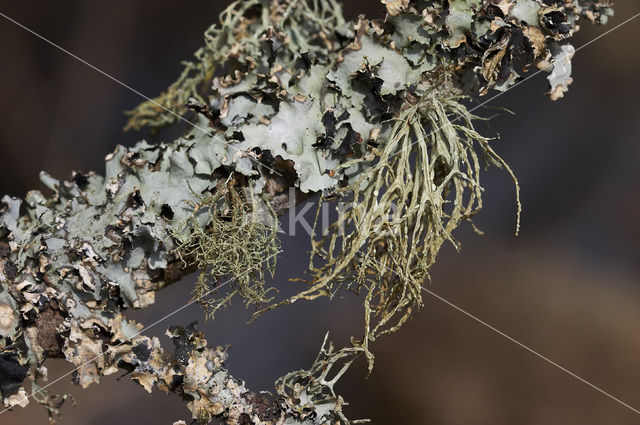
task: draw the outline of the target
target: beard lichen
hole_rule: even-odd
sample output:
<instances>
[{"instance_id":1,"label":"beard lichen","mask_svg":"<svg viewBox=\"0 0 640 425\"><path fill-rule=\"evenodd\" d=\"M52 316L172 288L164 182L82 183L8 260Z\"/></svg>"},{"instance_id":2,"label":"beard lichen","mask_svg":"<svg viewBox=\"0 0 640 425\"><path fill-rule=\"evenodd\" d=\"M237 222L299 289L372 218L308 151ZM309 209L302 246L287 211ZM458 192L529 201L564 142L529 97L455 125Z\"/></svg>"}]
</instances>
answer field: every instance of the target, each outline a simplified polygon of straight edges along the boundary
<instances>
[{"instance_id":1,"label":"beard lichen","mask_svg":"<svg viewBox=\"0 0 640 425\"><path fill-rule=\"evenodd\" d=\"M442 245L448 240L457 250L458 244L451 233L464 222L469 221L482 207L482 188L480 184L480 172L488 163L506 169L514 181L517 195L518 227L521 207L517 179L509 167L491 147L488 140L474 129L473 120L478 118L467 111L460 96L432 91L404 107L397 118L389 122L391 126L387 140L376 153L377 159L347 185L323 196L318 203L339 199L349 207L325 230L321 232L317 218L312 238L309 288L282 302L268 307L260 312L301 299L311 300L323 296L332 296L342 288L364 293L364 335L362 340L352 342L367 358L370 371L374 364L369 344L382 335L395 332L422 306L421 286L429 276L429 271ZM346 168L365 160L357 159L340 165Z\"/></svg>"},{"instance_id":2,"label":"beard lichen","mask_svg":"<svg viewBox=\"0 0 640 425\"><path fill-rule=\"evenodd\" d=\"M484 162L508 168L472 126L472 117L452 92L485 94L491 88L504 91L514 86L532 65L550 71L551 98L561 98L571 82L569 60L574 50L566 41L578 30L580 18L603 24L612 13L610 0L384 1L390 15L383 19L346 22L335 0L238 0L222 14L220 26L208 29L205 44L174 85L159 97L140 106L131 115L130 128L157 127L173 122L191 107L198 115L199 130L172 142L152 146L143 141L132 148L119 147L107 157L105 175L75 173L71 180L59 181L43 173L42 182L56 194L51 197L30 191L25 202L6 196L0 202L0 302L3 306L1 355L11 372L1 390L5 407L27 404L24 378L35 376L49 350L40 345L40 333L77 368L77 381L85 387L123 366L149 392L153 386L180 394L195 417L206 422L214 416L228 423L348 423L341 413L343 402L332 387L357 355L364 353L372 367L371 341L398 328L422 305L421 286L445 240L458 247L452 231L482 208L479 172ZM265 404L223 369L224 351L207 348L204 339L192 330L169 332L176 345L174 356L163 350L158 340L140 335L143 326L124 319L124 309L151 306L157 290L197 267L201 272L193 296L207 307L209 317L238 294L249 304L269 301L263 275L273 271L278 247L275 229L256 219L252 194L264 189L274 205L282 203L287 189L347 201L352 207L325 233L313 236L310 286L286 302L334 294L344 288L364 293L365 330L362 339L338 351L326 343L311 370L288 374L278 382L279 399ZM232 278L221 299L212 297L223 277ZM273 166L289 175L270 180L264 170ZM437 80L444 72L451 81L449 92ZM218 179L231 173L240 183L234 186ZM57 410L57 399L40 399ZM62 319L50 325L47 311ZM249 195L239 190L254 184Z\"/></svg>"},{"instance_id":3,"label":"beard lichen","mask_svg":"<svg viewBox=\"0 0 640 425\"><path fill-rule=\"evenodd\" d=\"M262 210L251 192L247 191L248 195L242 194L229 183L220 186L215 194L207 197L199 197L199 201L193 205L193 212L188 219L170 232L176 244L173 252L183 263L185 267L196 267L200 272L193 291L193 298L205 308L205 317L213 319L216 311L229 304L236 295L242 298L247 306L260 304L271 301L269 294L276 289L266 287L264 279L266 273L273 275L280 246L276 233L277 229L258 215ZM217 287L224 276L230 279L224 296L216 298Z\"/></svg>"}]
</instances>

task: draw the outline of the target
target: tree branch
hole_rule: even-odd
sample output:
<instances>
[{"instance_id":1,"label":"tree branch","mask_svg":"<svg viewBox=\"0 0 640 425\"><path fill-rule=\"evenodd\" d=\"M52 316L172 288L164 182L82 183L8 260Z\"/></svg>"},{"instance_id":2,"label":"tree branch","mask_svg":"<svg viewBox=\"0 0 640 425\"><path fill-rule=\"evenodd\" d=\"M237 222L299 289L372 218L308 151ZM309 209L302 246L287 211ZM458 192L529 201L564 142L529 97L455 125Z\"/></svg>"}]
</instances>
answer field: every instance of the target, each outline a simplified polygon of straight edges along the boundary
<instances>
[{"instance_id":1,"label":"tree branch","mask_svg":"<svg viewBox=\"0 0 640 425\"><path fill-rule=\"evenodd\" d=\"M363 173L376 167L405 111L472 93L508 89L532 64L550 70L550 97L560 98L570 83L569 47L558 44L573 34L580 16L601 23L611 14L607 0L577 0L550 5L533 0L385 1L388 18L347 23L333 0L305 1L275 0L248 0L234 3L206 33L207 45L196 53L198 62L188 65L180 79L155 101L141 105L132 115L131 127L166 125L175 119L158 105L184 113L187 107L196 112L197 128L179 140L153 146L143 142L130 149L120 146L106 158L106 175L76 173L65 182L42 173L42 181L54 193L49 198L38 191L29 192L24 201L3 197L0 211L0 388L5 406L25 405L24 378L39 379L45 358L62 356L79 368L73 380L85 387L122 367L149 392L153 387L181 395L197 421L205 423L215 417L231 424L303 424L348 423L341 411L342 399L333 392L333 383L324 381L328 369L342 362L347 365L380 334L367 334L357 345L337 352L326 345L310 371L292 373L278 383L278 397L251 392L225 369L226 350L209 348L201 334L191 327L169 329L176 349L166 352L156 339L137 334L143 327L124 318L124 310L152 305L157 291L199 268L206 273L213 273L199 259L183 262L175 238L189 231L183 225L193 219L203 232L209 230L218 208L224 212L236 204L224 194L241 192L244 201L261 196L279 216L289 208L291 188L299 195L297 199L359 186ZM424 173L429 182L422 190L441 190L445 200L451 190L471 184L453 171L462 165L444 154ZM420 299L393 299L410 313ZM237 274L231 290L246 293ZM54 413L59 403L53 398L42 401ZM247 264L246 272L257 279L255 264ZM473 206L459 220L466 220L478 210ZM456 131L445 139L459 141ZM450 126L470 134L472 129ZM431 155L433 145L423 153Z\"/></svg>"}]
</instances>

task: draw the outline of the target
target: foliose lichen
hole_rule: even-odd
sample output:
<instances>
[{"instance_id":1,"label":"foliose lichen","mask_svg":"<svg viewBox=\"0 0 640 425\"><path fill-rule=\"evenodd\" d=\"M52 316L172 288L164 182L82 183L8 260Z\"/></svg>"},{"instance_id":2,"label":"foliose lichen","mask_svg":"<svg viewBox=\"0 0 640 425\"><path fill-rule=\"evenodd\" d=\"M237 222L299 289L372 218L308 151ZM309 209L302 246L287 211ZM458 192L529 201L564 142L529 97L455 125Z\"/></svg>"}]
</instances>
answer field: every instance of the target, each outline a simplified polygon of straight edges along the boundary
<instances>
[{"instance_id":1,"label":"foliose lichen","mask_svg":"<svg viewBox=\"0 0 640 425\"><path fill-rule=\"evenodd\" d=\"M382 20L345 21L335 0L246 0L234 2L205 34L205 45L169 90L131 113L130 128L158 127L177 119L162 107L188 114L198 127L173 142L151 145L143 141L129 149L120 146L106 158L105 175L75 172L68 181L41 175L51 195L32 190L23 201L5 196L0 203L0 386L4 406L26 405L28 393L22 381L45 382L47 356L63 356L78 368L73 379L84 388L123 367L146 389L170 390L184 397L195 420L206 422L215 417L231 424L346 424L341 401L324 371L340 364L346 367L363 352L372 364L370 341L401 326L422 304L417 282L425 278L443 242L455 243L453 230L481 208L479 176L483 161L509 169L472 125L473 118L461 104L463 96L508 89L533 66L549 71L550 98L562 98L570 83L572 47L565 41L579 29L579 19L604 24L612 13L609 0L385 0L388 15ZM277 250L267 229L238 225L250 212L246 198L227 200L245 191L267 199L277 214L284 211L290 187L307 196L348 199L355 205L342 219L349 234L336 233L337 222L327 236L314 238L311 284L285 303L351 289L364 291L365 329L363 337L344 349L325 348L310 371L291 373L278 382L278 398L250 392L224 368L225 350L209 348L195 328L169 330L176 350L165 352L157 339L141 335L142 326L125 318L126 308L144 308L154 303L156 291L198 267L204 272L195 296L212 289L216 279L227 273L239 281L228 289L254 302L267 299L258 269L250 280L238 271L241 266L256 265L256 252ZM39 399L55 415L61 400L43 396Z\"/></svg>"}]
</instances>

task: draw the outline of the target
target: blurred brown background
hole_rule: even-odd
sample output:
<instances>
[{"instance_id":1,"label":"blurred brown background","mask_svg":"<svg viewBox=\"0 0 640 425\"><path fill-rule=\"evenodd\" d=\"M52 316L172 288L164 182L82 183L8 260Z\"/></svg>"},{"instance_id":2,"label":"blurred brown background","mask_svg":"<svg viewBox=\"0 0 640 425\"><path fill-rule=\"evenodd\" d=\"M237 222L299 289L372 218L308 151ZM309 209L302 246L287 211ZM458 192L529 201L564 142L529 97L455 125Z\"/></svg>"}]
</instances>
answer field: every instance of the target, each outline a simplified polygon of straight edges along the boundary
<instances>
[{"instance_id":1,"label":"blurred brown background","mask_svg":"<svg viewBox=\"0 0 640 425\"><path fill-rule=\"evenodd\" d=\"M484 134L500 133L502 140L494 145L516 172L522 187L524 209L522 235L514 238L515 211L513 187L506 173L492 169L485 173L486 207L476 220L487 236L479 237L466 228L457 233L465 248L459 255L447 246L434 269L430 289L635 407L640 409L640 166L640 105L639 18L575 54L574 82L566 99L553 103L544 96L546 82L541 74L491 103L517 113L493 119ZM338 388L351 405L345 409L350 418L371 418L374 424L480 425L639 424L640 416L529 353L426 293L424 310L400 332L375 344L376 369L367 381L361 364ZM157 135L122 133L124 114L142 99L0 17L0 192L22 197L28 189L41 188L37 175L43 169L58 177L66 177L73 169L103 171L103 157L118 144L130 145L144 137L157 143L182 132L180 128ZM1 11L146 94L154 97L179 74L179 60L188 59L200 45L203 31L216 17L227 1L34 1L0 2ZM345 299L294 305L271 313L252 325L244 325L251 313L238 304L220 314L216 322L202 323L211 344L232 344L229 369L254 389L271 390L275 379L291 369L310 366L326 330L333 329L332 338L341 344L361 327L361 311L357 298L345 295ZM52 392L73 392L78 406L66 405L61 424L170 424L189 415L177 396L146 392L128 379L109 378L102 384L84 391L64 380L52 387ZM300 275L306 267L307 238L302 229L296 237L283 237L285 251L274 283L286 292L292 288L286 279ZM148 324L189 300L191 284L185 281L161 292L156 306L131 316ZM640 5L632 0L620 0L610 26L596 27L586 23L572 44L579 46L640 11ZM35 404L0 415L0 425L47 423L44 411ZM186 324L203 316L195 305L148 332L160 336L169 324ZM382 13L376 1L349 0L346 5L348 15ZM68 363L54 360L48 364L52 380L71 369Z\"/></svg>"}]
</instances>

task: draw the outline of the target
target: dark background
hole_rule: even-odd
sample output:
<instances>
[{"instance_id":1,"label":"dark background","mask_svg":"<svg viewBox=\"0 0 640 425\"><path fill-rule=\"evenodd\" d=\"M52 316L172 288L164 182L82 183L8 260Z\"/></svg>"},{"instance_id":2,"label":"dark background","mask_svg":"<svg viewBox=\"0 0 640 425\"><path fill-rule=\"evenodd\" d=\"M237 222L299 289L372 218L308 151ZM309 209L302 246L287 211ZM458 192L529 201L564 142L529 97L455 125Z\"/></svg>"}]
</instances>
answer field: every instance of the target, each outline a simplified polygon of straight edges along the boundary
<instances>
[{"instance_id":1,"label":"dark background","mask_svg":"<svg viewBox=\"0 0 640 425\"><path fill-rule=\"evenodd\" d=\"M517 115L502 114L481 132L502 137L494 146L520 178L524 208L522 234L514 238L515 210L513 187L506 173L491 168L484 177L486 207L475 221L487 234L479 237L466 228L456 234L465 246L460 254L446 246L433 270L430 289L635 407L640 409L640 329L640 166L639 50L640 18L575 54L574 83L566 98L554 103L545 97L546 81L541 74L492 102L491 106L508 108ZM425 309L398 333L375 343L376 369L366 381L361 363L337 388L351 405L345 408L348 418L371 418L375 424L495 425L602 424L638 424L638 415L425 293ZM103 157L118 144L131 145L143 137L156 143L182 131L155 135L121 131L126 120L122 113L142 100L136 95L0 17L0 192L22 197L28 190L42 187L37 178L40 169L62 178L77 170L103 172ZM0 1L1 11L149 96L156 95L179 75L180 63L201 45L203 31L213 22L227 1L13 1ZM347 295L344 299L296 304L271 313L252 325L244 325L251 313L238 304L220 314L216 321L202 324L212 345L232 344L228 367L255 390L272 390L274 380L285 372L310 365L328 328L339 345L361 330L361 309L357 298ZM62 424L157 424L190 418L178 397L158 392L150 395L127 378L117 382L113 376L83 392L66 378L52 387L52 392L72 392L78 404L65 406ZM274 284L285 291L293 285L286 280L303 274L309 240L301 229L296 237L283 237L284 251ZM190 299L191 284L185 281L159 293L157 305L131 315L143 323L151 323ZM586 22L573 44L578 47L640 11L636 1L620 0L610 25L598 28ZM0 415L0 425L46 423L44 411L35 404ZM169 324L185 324L202 317L199 307L192 306L148 333L160 336ZM376 1L349 1L346 6L348 15L382 13ZM62 361L48 362L51 380L72 369ZM485 117L496 112L485 108Z\"/></svg>"}]
</instances>

